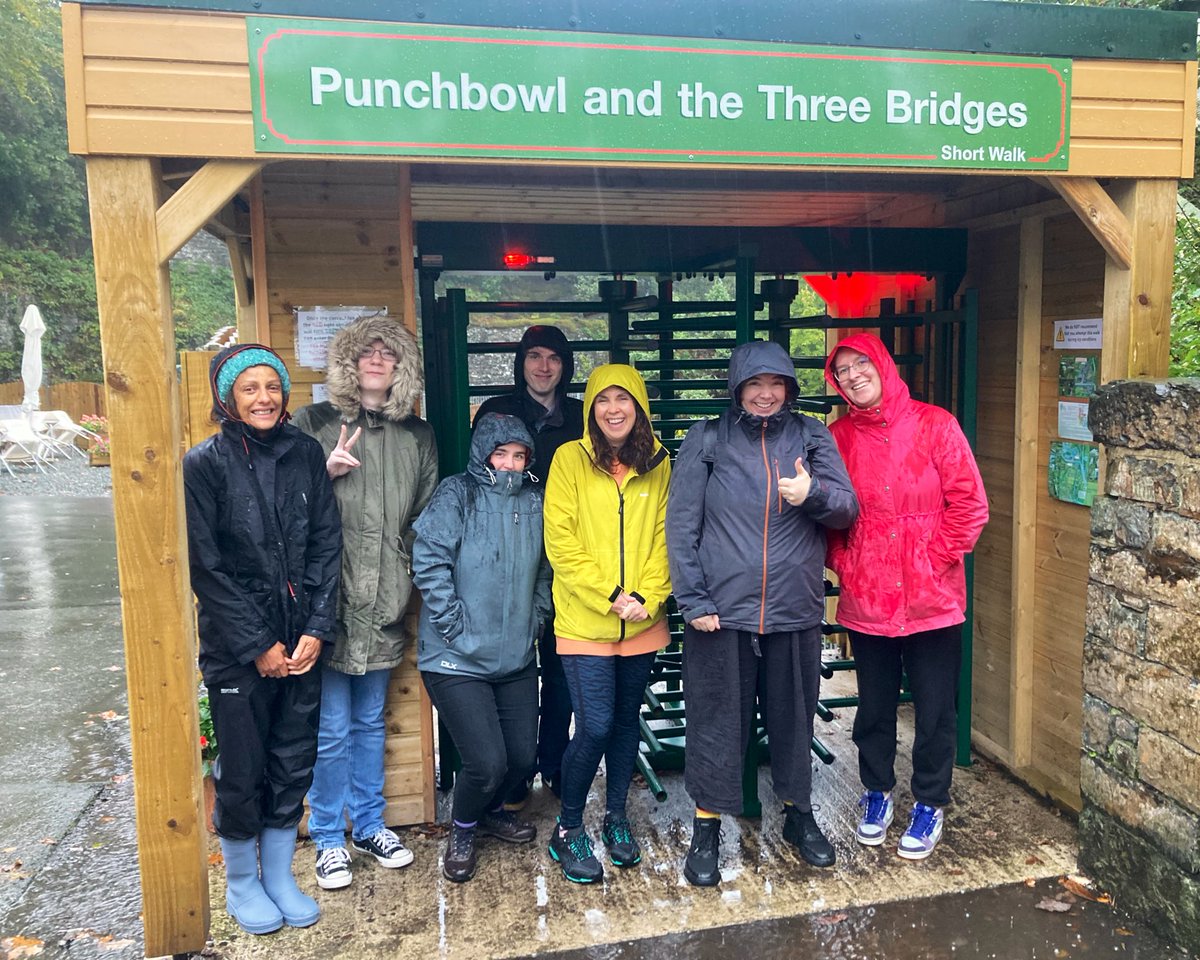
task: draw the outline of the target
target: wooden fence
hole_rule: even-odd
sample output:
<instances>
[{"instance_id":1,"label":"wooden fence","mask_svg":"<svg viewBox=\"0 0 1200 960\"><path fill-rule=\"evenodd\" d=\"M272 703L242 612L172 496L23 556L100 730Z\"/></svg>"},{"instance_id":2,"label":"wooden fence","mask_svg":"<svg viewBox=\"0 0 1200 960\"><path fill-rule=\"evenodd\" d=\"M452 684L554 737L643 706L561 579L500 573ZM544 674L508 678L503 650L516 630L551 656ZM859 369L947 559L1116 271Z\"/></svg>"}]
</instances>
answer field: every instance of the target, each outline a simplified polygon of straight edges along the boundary
<instances>
[{"instance_id":1,"label":"wooden fence","mask_svg":"<svg viewBox=\"0 0 1200 960\"><path fill-rule=\"evenodd\" d=\"M106 411L104 385L99 383L85 382L65 382L42 387L39 393L41 410L63 410L77 423L84 414L104 416ZM19 381L0 384L0 405L20 405L24 397L24 385Z\"/></svg>"}]
</instances>

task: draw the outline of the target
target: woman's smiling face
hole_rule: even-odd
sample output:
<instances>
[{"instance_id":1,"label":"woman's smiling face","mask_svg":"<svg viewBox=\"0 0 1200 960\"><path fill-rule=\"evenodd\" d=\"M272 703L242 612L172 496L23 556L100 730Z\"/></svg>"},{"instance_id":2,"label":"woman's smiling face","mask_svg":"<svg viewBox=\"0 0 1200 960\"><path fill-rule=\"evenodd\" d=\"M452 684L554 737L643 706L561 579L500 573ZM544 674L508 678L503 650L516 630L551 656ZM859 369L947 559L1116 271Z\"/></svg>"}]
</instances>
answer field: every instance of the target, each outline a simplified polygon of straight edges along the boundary
<instances>
[{"instance_id":1,"label":"woman's smiling face","mask_svg":"<svg viewBox=\"0 0 1200 960\"><path fill-rule=\"evenodd\" d=\"M627 391L618 386L611 386L598 393L593 403L593 415L601 432L613 448L619 448L631 434L636 418L636 401Z\"/></svg>"},{"instance_id":2,"label":"woman's smiling face","mask_svg":"<svg viewBox=\"0 0 1200 960\"><path fill-rule=\"evenodd\" d=\"M787 382L783 376L771 374L760 374L749 378L741 384L739 391L741 406L747 413L763 417L768 417L782 410L787 398Z\"/></svg>"},{"instance_id":3,"label":"woman's smiling face","mask_svg":"<svg viewBox=\"0 0 1200 960\"><path fill-rule=\"evenodd\" d=\"M832 370L836 380L851 402L857 407L865 409L878 406L882 398L882 382L878 372L870 358L856 350L842 349L835 354Z\"/></svg>"},{"instance_id":4,"label":"woman's smiling face","mask_svg":"<svg viewBox=\"0 0 1200 960\"><path fill-rule=\"evenodd\" d=\"M231 392L237 417L253 429L263 433L275 427L283 411L283 390L280 376L271 366L257 365L244 370L235 380Z\"/></svg>"}]
</instances>

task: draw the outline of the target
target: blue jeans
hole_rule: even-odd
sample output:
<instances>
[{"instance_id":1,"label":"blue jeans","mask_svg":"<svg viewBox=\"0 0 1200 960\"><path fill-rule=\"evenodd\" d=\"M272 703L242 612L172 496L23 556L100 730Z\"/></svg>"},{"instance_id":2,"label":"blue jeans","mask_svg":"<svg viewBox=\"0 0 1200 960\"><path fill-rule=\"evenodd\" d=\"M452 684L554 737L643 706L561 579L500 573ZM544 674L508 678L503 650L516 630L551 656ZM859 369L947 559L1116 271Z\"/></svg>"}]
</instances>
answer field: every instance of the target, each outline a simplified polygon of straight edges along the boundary
<instances>
[{"instance_id":1,"label":"blue jeans","mask_svg":"<svg viewBox=\"0 0 1200 960\"><path fill-rule=\"evenodd\" d=\"M635 767L640 738L638 716L656 652L631 657L611 656L568 655L561 658L575 715L575 731L562 758L562 795L561 825L568 829L580 826L588 794L602 757L606 765L606 811L624 817L628 790Z\"/></svg>"},{"instance_id":2,"label":"blue jeans","mask_svg":"<svg viewBox=\"0 0 1200 960\"><path fill-rule=\"evenodd\" d=\"M317 757L309 799L310 808L309 831L319 850L345 845L345 812L349 813L354 839L370 837L384 826L384 707L391 670L372 670L362 675L349 675L327 668L323 677Z\"/></svg>"}]
</instances>

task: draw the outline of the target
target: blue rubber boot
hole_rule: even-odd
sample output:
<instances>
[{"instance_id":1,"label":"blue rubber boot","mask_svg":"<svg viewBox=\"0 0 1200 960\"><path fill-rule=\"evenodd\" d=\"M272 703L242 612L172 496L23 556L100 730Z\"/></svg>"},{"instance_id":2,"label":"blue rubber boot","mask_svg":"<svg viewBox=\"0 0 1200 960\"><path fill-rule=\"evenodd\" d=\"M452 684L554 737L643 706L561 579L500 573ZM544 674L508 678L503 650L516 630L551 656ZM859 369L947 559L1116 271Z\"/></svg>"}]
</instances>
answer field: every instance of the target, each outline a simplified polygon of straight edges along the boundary
<instances>
[{"instance_id":1,"label":"blue rubber boot","mask_svg":"<svg viewBox=\"0 0 1200 960\"><path fill-rule=\"evenodd\" d=\"M264 828L259 837L259 845L263 888L282 914L284 921L291 927L306 927L316 923L320 916L320 910L315 900L302 892L296 884L292 869L297 833L297 827L285 828Z\"/></svg>"},{"instance_id":2,"label":"blue rubber boot","mask_svg":"<svg viewBox=\"0 0 1200 960\"><path fill-rule=\"evenodd\" d=\"M257 839L235 840L219 838L226 869L227 896L226 901L227 911L246 932L253 934L266 934L281 929L284 919L279 909L265 891L259 879L258 846Z\"/></svg>"}]
</instances>

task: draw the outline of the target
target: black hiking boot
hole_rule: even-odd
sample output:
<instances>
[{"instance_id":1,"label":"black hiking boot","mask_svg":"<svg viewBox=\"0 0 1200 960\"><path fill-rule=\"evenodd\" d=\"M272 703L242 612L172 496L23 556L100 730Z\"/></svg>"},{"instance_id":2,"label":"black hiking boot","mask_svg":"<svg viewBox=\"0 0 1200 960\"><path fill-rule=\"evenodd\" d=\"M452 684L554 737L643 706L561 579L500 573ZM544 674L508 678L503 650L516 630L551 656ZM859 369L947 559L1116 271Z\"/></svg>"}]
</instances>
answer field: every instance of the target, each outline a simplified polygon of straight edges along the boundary
<instances>
[{"instance_id":1,"label":"black hiking boot","mask_svg":"<svg viewBox=\"0 0 1200 960\"><path fill-rule=\"evenodd\" d=\"M821 830L811 811L801 811L789 804L784 810L785 816L783 831L784 839L797 848L802 858L811 865L819 867L829 867L835 864L835 851Z\"/></svg>"},{"instance_id":2,"label":"black hiking boot","mask_svg":"<svg viewBox=\"0 0 1200 960\"><path fill-rule=\"evenodd\" d=\"M705 818L695 817L693 823L693 836L684 867L685 878L693 885L705 887L715 886L720 882L719 861L719 845L721 837L721 822L719 818Z\"/></svg>"}]
</instances>

